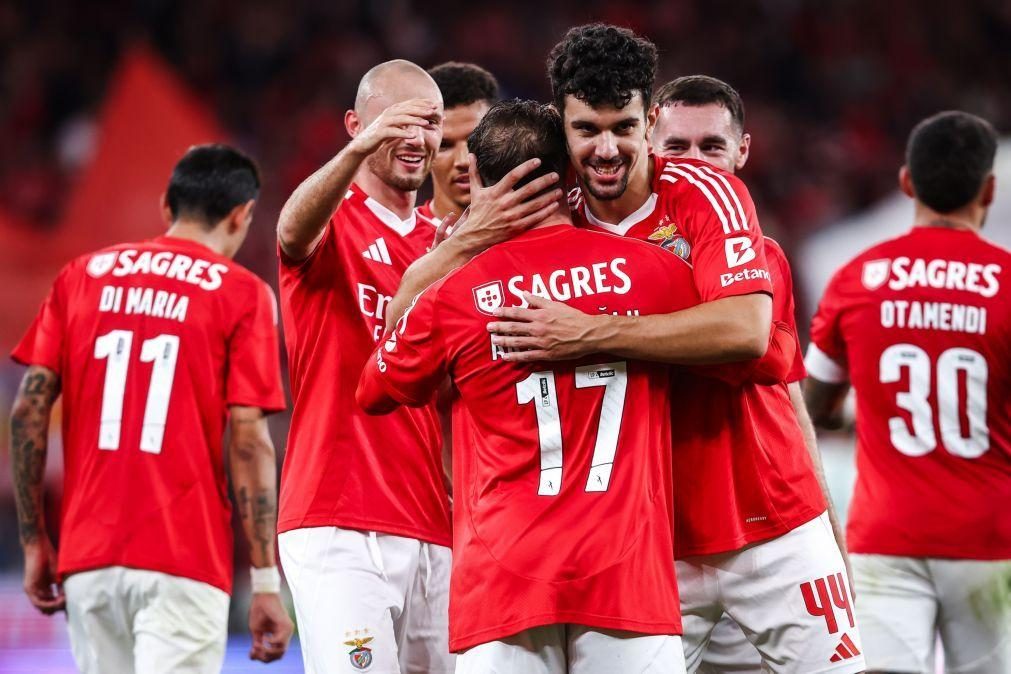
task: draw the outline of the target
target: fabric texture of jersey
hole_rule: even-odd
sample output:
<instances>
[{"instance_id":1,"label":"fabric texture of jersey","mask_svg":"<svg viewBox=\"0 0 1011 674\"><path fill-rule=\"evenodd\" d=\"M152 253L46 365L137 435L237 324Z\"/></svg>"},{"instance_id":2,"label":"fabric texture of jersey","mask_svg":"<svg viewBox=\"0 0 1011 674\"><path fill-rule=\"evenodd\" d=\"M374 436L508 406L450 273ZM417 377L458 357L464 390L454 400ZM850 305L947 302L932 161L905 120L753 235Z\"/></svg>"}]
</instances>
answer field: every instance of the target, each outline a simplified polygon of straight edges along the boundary
<instances>
[{"instance_id":1,"label":"fabric texture of jersey","mask_svg":"<svg viewBox=\"0 0 1011 674\"><path fill-rule=\"evenodd\" d=\"M808 367L812 377L831 382L851 381L857 395L857 478L846 530L852 553L967 559L1011 559L1011 513L1006 506L1011 498L1011 348L1010 253L968 230L916 226L908 233L872 247L841 268L828 285L812 325Z\"/></svg>"},{"instance_id":2,"label":"fabric texture of jersey","mask_svg":"<svg viewBox=\"0 0 1011 674\"><path fill-rule=\"evenodd\" d=\"M385 311L408 265L423 254L432 241L432 228L419 225L414 214L405 222L354 184L327 226L321 241L307 259L295 263L281 252L280 275L281 303L288 353L294 407L282 475L278 528L280 532L302 527L333 526L394 534L449 546L450 538L448 499L442 476L441 432L434 404L414 409L405 408L383 417L368 417L355 402L355 389L361 370L385 328Z\"/></svg>"},{"instance_id":3,"label":"fabric texture of jersey","mask_svg":"<svg viewBox=\"0 0 1011 674\"><path fill-rule=\"evenodd\" d=\"M783 322L792 332L795 337L796 351L790 370L785 381L789 383L800 382L807 376L804 360L804 352L800 342L797 326L792 273L790 265L785 253L779 243L769 237L765 237L765 250L774 289L773 304L773 321Z\"/></svg>"},{"instance_id":4,"label":"fabric texture of jersey","mask_svg":"<svg viewBox=\"0 0 1011 674\"><path fill-rule=\"evenodd\" d=\"M561 225L533 230L488 250L425 291L402 320L394 337L378 350L363 377L379 379L391 397L405 404L421 404L448 372L460 394L454 408L454 559L450 603L450 647L457 651L541 625L567 623L650 634L680 634L680 622L671 546L668 370L663 366L604 356L573 362L523 364L503 361L485 328L495 307L522 304L521 290L547 296L589 313L665 313L698 304L688 267L650 246Z\"/></svg>"},{"instance_id":5,"label":"fabric texture of jersey","mask_svg":"<svg viewBox=\"0 0 1011 674\"><path fill-rule=\"evenodd\" d=\"M275 412L285 407L280 375L275 298L267 285L249 271L194 241L164 236L149 241L115 246L75 259L62 270L30 329L11 355L19 363L43 366L60 374L63 402L64 478L59 551L60 575L115 565L162 572L208 583L227 592L231 590L233 541L222 444L228 405L252 406Z\"/></svg>"},{"instance_id":6,"label":"fabric texture of jersey","mask_svg":"<svg viewBox=\"0 0 1011 674\"><path fill-rule=\"evenodd\" d=\"M826 507L785 383L768 387L748 382L741 386L681 370L672 377L672 425L676 557L721 553L779 536L819 515ZM751 292L773 293L774 320L788 324L796 335L789 267L779 245L763 238L748 190L737 177L702 162L688 159L666 160L654 156L653 194L641 208L616 226L602 223L590 214L578 189L569 195L579 224L653 242L691 263L694 281L704 302ZM797 377L796 364L788 378Z\"/></svg>"}]
</instances>

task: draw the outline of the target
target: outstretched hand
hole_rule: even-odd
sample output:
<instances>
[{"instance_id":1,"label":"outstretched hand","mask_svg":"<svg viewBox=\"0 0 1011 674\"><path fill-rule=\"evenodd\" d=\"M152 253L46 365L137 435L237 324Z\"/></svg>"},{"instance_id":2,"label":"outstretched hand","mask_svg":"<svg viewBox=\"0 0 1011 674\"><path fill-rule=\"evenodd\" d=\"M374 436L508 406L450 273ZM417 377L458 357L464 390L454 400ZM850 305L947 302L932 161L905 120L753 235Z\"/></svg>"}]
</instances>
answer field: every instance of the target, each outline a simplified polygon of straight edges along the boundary
<instances>
[{"instance_id":1,"label":"outstretched hand","mask_svg":"<svg viewBox=\"0 0 1011 674\"><path fill-rule=\"evenodd\" d=\"M499 320L486 324L493 343L504 349L502 359L516 362L549 361L575 359L595 352L592 336L592 331L600 317L584 313L565 304L523 292L523 296L529 307L502 307L494 311Z\"/></svg>"},{"instance_id":2,"label":"outstretched hand","mask_svg":"<svg viewBox=\"0 0 1011 674\"><path fill-rule=\"evenodd\" d=\"M388 106L375 120L353 138L348 147L361 155L370 155L385 143L413 137L418 131L411 127L424 127L435 122L438 109L436 102L428 99L412 99Z\"/></svg>"}]
</instances>

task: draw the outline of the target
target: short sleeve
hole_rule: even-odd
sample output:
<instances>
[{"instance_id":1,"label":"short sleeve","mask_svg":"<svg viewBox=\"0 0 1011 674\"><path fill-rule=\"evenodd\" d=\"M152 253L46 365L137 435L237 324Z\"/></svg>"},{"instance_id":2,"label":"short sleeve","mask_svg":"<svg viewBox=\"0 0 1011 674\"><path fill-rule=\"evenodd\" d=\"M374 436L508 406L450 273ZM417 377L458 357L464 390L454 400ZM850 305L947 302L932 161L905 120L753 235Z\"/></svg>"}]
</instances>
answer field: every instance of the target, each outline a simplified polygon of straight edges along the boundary
<instances>
[{"instance_id":1,"label":"short sleeve","mask_svg":"<svg viewBox=\"0 0 1011 674\"><path fill-rule=\"evenodd\" d=\"M38 313L22 339L13 350L11 356L14 361L24 365L39 365L61 374L64 346L67 301L66 292L66 279L69 273L69 266L61 271L40 308Z\"/></svg>"},{"instance_id":2,"label":"short sleeve","mask_svg":"<svg viewBox=\"0 0 1011 674\"><path fill-rule=\"evenodd\" d=\"M812 321L811 330L811 341L804 361L809 374L815 378L828 383L841 383L848 380L846 351L844 338L841 332L840 323L843 306L840 289L847 268L843 267L833 278L828 285Z\"/></svg>"},{"instance_id":3,"label":"short sleeve","mask_svg":"<svg viewBox=\"0 0 1011 674\"><path fill-rule=\"evenodd\" d=\"M664 165L660 179L661 190L664 182L681 183L681 188L671 191L671 198L678 199L672 211L676 213L674 225L681 229L690 246L695 282L703 303L725 297L761 292L772 294L772 283L765 256L763 237L751 197L743 183L734 176L701 163L673 162Z\"/></svg>"},{"instance_id":4,"label":"short sleeve","mask_svg":"<svg viewBox=\"0 0 1011 674\"><path fill-rule=\"evenodd\" d=\"M243 313L229 338L226 389L226 404L257 407L269 412L281 411L286 407L280 372L277 302L273 292L267 284L257 280L253 284L252 296L247 298Z\"/></svg>"},{"instance_id":5,"label":"short sleeve","mask_svg":"<svg viewBox=\"0 0 1011 674\"><path fill-rule=\"evenodd\" d=\"M439 330L437 309L439 282L418 295L384 342L380 344L366 366L389 394L393 398L402 404L413 406L423 405L430 400L447 374L448 366L448 352Z\"/></svg>"},{"instance_id":6,"label":"short sleeve","mask_svg":"<svg viewBox=\"0 0 1011 674\"><path fill-rule=\"evenodd\" d=\"M771 275L774 292L773 299L773 321L783 324L792 332L795 343L795 349L794 356L785 380L789 383L803 380L807 375L804 363L804 356L798 333L795 314L795 305L792 274L790 266L785 254L780 246L773 240L766 238L766 255Z\"/></svg>"},{"instance_id":7,"label":"short sleeve","mask_svg":"<svg viewBox=\"0 0 1011 674\"><path fill-rule=\"evenodd\" d=\"M277 252L281 269L295 273L317 265L319 260L330 256L337 251L333 243L336 238L334 217L331 217L326 226L323 235L311 252L306 258L299 260L294 259L288 256L281 247L280 239L277 243Z\"/></svg>"}]
</instances>

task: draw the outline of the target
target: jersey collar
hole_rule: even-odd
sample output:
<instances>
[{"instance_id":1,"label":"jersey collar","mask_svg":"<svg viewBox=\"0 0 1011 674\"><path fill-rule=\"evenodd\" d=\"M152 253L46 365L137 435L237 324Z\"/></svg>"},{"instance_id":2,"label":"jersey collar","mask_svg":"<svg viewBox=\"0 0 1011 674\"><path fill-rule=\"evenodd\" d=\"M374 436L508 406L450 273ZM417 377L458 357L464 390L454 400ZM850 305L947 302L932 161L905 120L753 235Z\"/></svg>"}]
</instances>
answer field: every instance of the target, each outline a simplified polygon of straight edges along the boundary
<instances>
[{"instance_id":1,"label":"jersey collar","mask_svg":"<svg viewBox=\"0 0 1011 674\"><path fill-rule=\"evenodd\" d=\"M653 192L647 200L635 211L627 216L617 224L608 223L598 219L592 213L587 202L584 199L584 211L587 221L595 226L615 234L623 236L634 226L647 218L654 212L658 198L657 192Z\"/></svg>"},{"instance_id":2,"label":"jersey collar","mask_svg":"<svg viewBox=\"0 0 1011 674\"><path fill-rule=\"evenodd\" d=\"M416 211L412 209L411 214L407 219L401 220L398 215L376 200L362 193L365 197L364 204L380 221L403 237L411 233L415 229L417 218Z\"/></svg>"}]
</instances>

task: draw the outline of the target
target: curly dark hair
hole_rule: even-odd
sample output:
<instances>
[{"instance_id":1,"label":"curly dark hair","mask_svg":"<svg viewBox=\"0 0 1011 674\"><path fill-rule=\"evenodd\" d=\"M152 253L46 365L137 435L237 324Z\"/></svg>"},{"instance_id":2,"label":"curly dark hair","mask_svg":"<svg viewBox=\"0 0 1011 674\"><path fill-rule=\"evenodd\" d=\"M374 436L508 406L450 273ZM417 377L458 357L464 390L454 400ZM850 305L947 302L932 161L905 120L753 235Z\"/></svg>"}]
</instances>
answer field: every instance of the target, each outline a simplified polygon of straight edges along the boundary
<instances>
[{"instance_id":1,"label":"curly dark hair","mask_svg":"<svg viewBox=\"0 0 1011 674\"><path fill-rule=\"evenodd\" d=\"M499 83L490 72L474 64L450 61L433 67L427 71L438 86L442 94L445 110L482 101L493 104L498 100Z\"/></svg>"},{"instance_id":2,"label":"curly dark hair","mask_svg":"<svg viewBox=\"0 0 1011 674\"><path fill-rule=\"evenodd\" d=\"M565 95L572 95L592 107L608 105L621 109L627 105L636 92L641 93L644 109L648 107L651 100L657 62L657 50L653 43L636 35L631 30L601 23L595 23L572 28L550 52L547 63L553 98L559 111L563 111Z\"/></svg>"}]
</instances>

